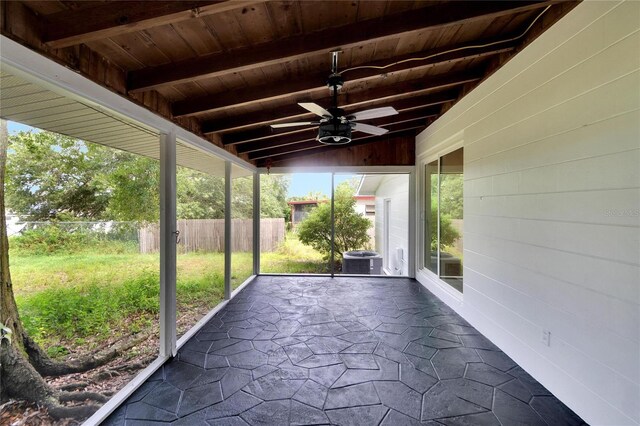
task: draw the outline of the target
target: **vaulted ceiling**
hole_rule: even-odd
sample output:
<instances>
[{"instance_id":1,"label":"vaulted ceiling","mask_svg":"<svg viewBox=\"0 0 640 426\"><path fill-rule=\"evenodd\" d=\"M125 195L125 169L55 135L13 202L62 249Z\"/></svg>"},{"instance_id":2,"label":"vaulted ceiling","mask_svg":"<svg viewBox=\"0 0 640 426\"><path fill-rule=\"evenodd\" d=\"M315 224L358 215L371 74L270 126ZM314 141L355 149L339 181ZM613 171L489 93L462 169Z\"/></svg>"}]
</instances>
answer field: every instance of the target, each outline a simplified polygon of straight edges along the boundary
<instances>
[{"instance_id":1,"label":"vaulted ceiling","mask_svg":"<svg viewBox=\"0 0 640 426\"><path fill-rule=\"evenodd\" d=\"M74 1L59 0L2 2L2 34L11 37L162 115L257 165L276 165L298 158L334 150L315 141L316 128L270 129L270 124L309 119L314 117L296 103L311 101L327 107L332 100L325 84L331 68L331 51L339 50L339 70L346 81L337 100L347 112L387 105L395 107L400 114L367 122L390 129L387 135L376 137L354 131L352 145L367 145L374 151L377 144L395 135L416 135L475 86L575 6L575 2L539 1L290 1Z\"/></svg>"}]
</instances>

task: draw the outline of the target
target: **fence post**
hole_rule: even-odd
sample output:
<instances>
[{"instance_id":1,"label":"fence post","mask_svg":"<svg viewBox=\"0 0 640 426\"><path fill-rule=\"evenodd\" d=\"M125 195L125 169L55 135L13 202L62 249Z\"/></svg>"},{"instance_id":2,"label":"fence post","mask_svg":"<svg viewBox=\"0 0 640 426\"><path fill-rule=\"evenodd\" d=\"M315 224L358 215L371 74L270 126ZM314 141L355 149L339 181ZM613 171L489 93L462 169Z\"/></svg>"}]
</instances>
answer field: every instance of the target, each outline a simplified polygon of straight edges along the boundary
<instances>
[{"instance_id":1,"label":"fence post","mask_svg":"<svg viewBox=\"0 0 640 426\"><path fill-rule=\"evenodd\" d=\"M176 141L175 132L160 135L160 266L160 356L175 356L176 352L176 229Z\"/></svg>"}]
</instances>

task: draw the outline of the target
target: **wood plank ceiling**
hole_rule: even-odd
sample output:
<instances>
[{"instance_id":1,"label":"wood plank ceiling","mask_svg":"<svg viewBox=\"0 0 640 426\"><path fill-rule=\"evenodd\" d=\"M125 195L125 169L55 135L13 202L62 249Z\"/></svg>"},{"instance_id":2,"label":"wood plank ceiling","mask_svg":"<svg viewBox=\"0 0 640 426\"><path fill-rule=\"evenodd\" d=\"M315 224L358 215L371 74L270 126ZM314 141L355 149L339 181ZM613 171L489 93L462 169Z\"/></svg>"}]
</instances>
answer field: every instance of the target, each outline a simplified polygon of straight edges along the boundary
<instances>
[{"instance_id":1,"label":"wood plank ceiling","mask_svg":"<svg viewBox=\"0 0 640 426\"><path fill-rule=\"evenodd\" d=\"M169 118L259 166L285 164L293 159L334 150L315 141L317 128L292 128L273 131L268 124L310 119L314 117L296 103L313 101L328 108L331 94L325 84L330 71L331 51L340 50L339 70L346 81L337 101L348 113L367 108L390 105L400 114L366 122L389 129L389 135L375 137L354 131L352 144L372 146L392 135L416 135L475 86L575 6L576 2L536 1L461 2L457 1L149 1L55 1L3 2L2 34L16 39ZM17 30L17 25L34 25L33 31Z\"/></svg>"}]
</instances>

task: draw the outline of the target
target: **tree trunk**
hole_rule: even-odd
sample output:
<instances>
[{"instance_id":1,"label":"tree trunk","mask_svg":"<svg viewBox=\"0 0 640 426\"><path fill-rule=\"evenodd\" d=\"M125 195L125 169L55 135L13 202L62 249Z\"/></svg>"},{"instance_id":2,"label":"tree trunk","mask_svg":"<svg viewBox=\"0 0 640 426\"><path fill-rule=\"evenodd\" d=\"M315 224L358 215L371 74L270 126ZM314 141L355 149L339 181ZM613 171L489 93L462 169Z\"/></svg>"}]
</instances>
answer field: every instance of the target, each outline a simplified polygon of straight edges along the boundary
<instances>
[{"instance_id":1,"label":"tree trunk","mask_svg":"<svg viewBox=\"0 0 640 426\"><path fill-rule=\"evenodd\" d=\"M0 344L0 373L3 379L2 396L2 401L12 398L34 402L47 408L50 416L55 419L70 418L86 418L93 414L100 407L90 404L80 406L66 407L60 404L59 394L49 386L25 358L19 350L4 339ZM92 393L88 394L80 393L80 397L96 400L100 399L97 395ZM65 395L66 400L76 399Z\"/></svg>"},{"instance_id":2,"label":"tree trunk","mask_svg":"<svg viewBox=\"0 0 640 426\"><path fill-rule=\"evenodd\" d=\"M51 417L57 419L70 417L79 418L87 417L97 410L98 406L86 404L82 406L66 407L60 404L59 393L50 387L26 358L25 353L29 353L29 358L39 357L40 362L44 362L49 359L42 351L37 344L29 338L21 322L13 291L9 263L9 249L6 225L4 181L8 143L8 137L7 124L5 120L0 119L0 323L10 328L13 334L11 342L6 339L0 339L0 401L10 398L14 398L34 402L47 408Z\"/></svg>"},{"instance_id":3,"label":"tree trunk","mask_svg":"<svg viewBox=\"0 0 640 426\"><path fill-rule=\"evenodd\" d=\"M117 345L98 354L93 354L81 359L70 362L55 362L45 353L35 341L29 337L21 322L13 291L9 263L9 250L5 211L5 194L4 187L8 142L7 124L5 120L0 119L0 322L12 330L12 343L17 349L28 357L30 363L41 376L57 376L88 371L109 362L125 351L145 338L131 339L126 344ZM0 376L0 387L3 381Z\"/></svg>"},{"instance_id":4,"label":"tree trunk","mask_svg":"<svg viewBox=\"0 0 640 426\"><path fill-rule=\"evenodd\" d=\"M16 345L22 350L24 350L23 338L26 334L21 321L19 315L13 292L9 264L8 236L7 235L6 224L4 190L4 181L8 143L8 138L7 125L5 120L0 119L0 322L11 329L13 333L12 345Z\"/></svg>"},{"instance_id":5,"label":"tree trunk","mask_svg":"<svg viewBox=\"0 0 640 426\"><path fill-rule=\"evenodd\" d=\"M53 377L88 371L101 366L115 359L132 347L137 345L149 339L150 334L144 334L131 337L117 344L111 346L97 353L90 354L80 359L68 362L56 362L50 359L31 338L25 335L23 341L26 352L32 365L42 376Z\"/></svg>"}]
</instances>

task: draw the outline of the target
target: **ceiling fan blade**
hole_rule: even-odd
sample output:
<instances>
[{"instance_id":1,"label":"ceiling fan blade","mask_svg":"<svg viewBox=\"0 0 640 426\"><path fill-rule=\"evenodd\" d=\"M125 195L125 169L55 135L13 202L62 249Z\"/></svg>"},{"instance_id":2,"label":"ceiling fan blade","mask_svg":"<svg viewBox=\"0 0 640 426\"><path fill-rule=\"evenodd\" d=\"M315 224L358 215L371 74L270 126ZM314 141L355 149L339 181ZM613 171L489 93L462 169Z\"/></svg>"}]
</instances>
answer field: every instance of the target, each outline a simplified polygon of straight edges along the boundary
<instances>
[{"instance_id":1,"label":"ceiling fan blade","mask_svg":"<svg viewBox=\"0 0 640 426\"><path fill-rule=\"evenodd\" d=\"M332 117L332 114L328 111L322 107L315 103L310 102L308 103L298 103L298 105L307 110L319 116L324 117Z\"/></svg>"},{"instance_id":2,"label":"ceiling fan blade","mask_svg":"<svg viewBox=\"0 0 640 426\"><path fill-rule=\"evenodd\" d=\"M355 120L362 120L371 119L389 116L398 114L398 112L395 108L391 107L382 107L366 110L360 111L350 115L350 119Z\"/></svg>"},{"instance_id":3,"label":"ceiling fan blade","mask_svg":"<svg viewBox=\"0 0 640 426\"><path fill-rule=\"evenodd\" d=\"M383 128L362 123L355 123L354 130L374 135L382 135L388 132L389 130Z\"/></svg>"},{"instance_id":4,"label":"ceiling fan blade","mask_svg":"<svg viewBox=\"0 0 640 426\"><path fill-rule=\"evenodd\" d=\"M308 121L306 122L293 122L287 123L271 124L270 127L275 129L280 128L284 128L301 126L310 125L317 125L320 123Z\"/></svg>"}]
</instances>

